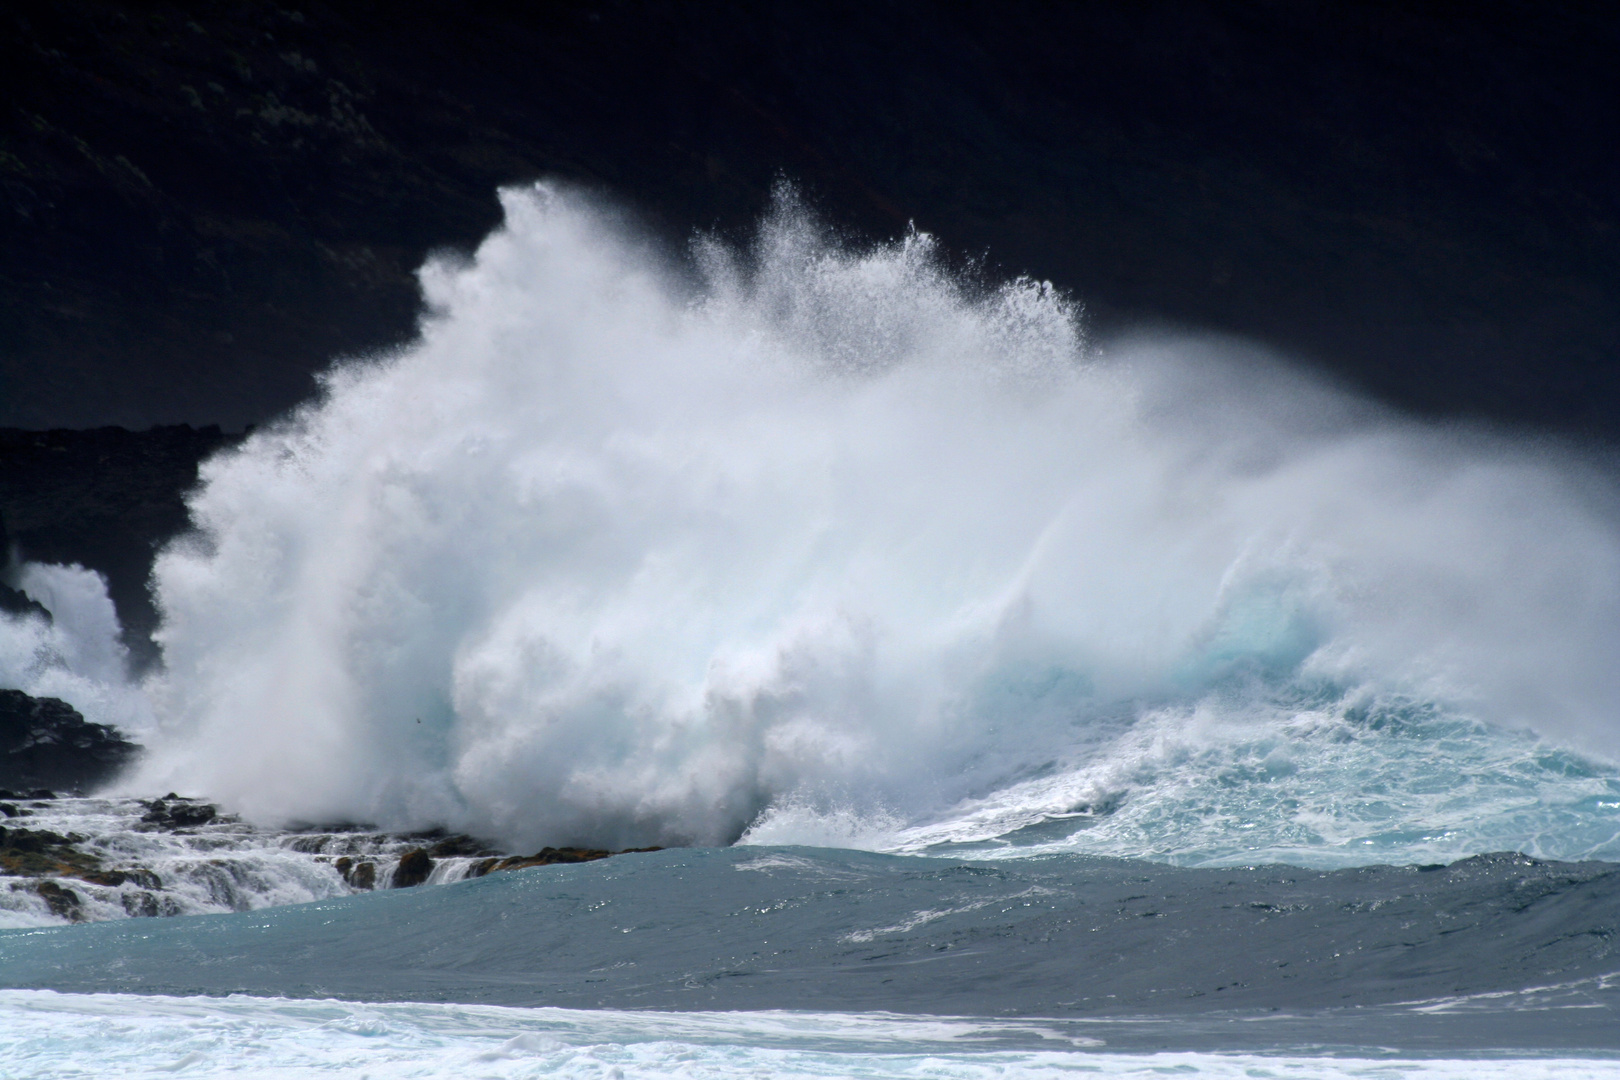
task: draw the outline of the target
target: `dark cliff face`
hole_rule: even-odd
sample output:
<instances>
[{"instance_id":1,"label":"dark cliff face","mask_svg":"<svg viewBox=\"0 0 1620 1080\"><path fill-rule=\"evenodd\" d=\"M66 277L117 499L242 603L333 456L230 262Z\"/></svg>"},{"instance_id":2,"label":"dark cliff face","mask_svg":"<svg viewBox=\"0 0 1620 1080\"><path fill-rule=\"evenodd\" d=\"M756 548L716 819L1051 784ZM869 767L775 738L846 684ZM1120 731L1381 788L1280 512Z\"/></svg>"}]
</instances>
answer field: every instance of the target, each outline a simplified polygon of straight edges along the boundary
<instances>
[{"instance_id":1,"label":"dark cliff face","mask_svg":"<svg viewBox=\"0 0 1620 1080\"><path fill-rule=\"evenodd\" d=\"M0 428L0 569L10 556L40 562L83 565L105 575L135 668L144 668L158 657L150 636L157 624L157 613L146 583L156 549L187 526L184 496L196 483L199 461L237 439L214 427L169 426L138 432L109 428L81 432L60 430L37 432ZM0 610L22 615L39 606L9 588L0 588Z\"/></svg>"},{"instance_id":2,"label":"dark cliff face","mask_svg":"<svg viewBox=\"0 0 1620 1080\"><path fill-rule=\"evenodd\" d=\"M87 722L74 708L56 698L34 698L15 690L0 689L0 789L57 789L82 793L110 780L134 759L140 748L121 737L112 727Z\"/></svg>"},{"instance_id":3,"label":"dark cliff face","mask_svg":"<svg viewBox=\"0 0 1620 1080\"><path fill-rule=\"evenodd\" d=\"M1565 430L1620 436L1620 158L1616 15L1592 5L1004 4L789 4L559 3L522 8L483 4L248 3L126 7L92 0L8 5L0 29L0 422L28 427L259 422L303 398L329 358L399 342L412 333L417 301L412 270L431 248L471 245L497 221L496 186L552 174L609 192L677 243L694 228L744 229L780 174L800 181L834 221L871 236L893 235L914 219L961 258L987 256L989 270L1050 278L1085 298L1101 330L1146 318L1239 332L1279 345L1408 408L1484 415Z\"/></svg>"}]
</instances>

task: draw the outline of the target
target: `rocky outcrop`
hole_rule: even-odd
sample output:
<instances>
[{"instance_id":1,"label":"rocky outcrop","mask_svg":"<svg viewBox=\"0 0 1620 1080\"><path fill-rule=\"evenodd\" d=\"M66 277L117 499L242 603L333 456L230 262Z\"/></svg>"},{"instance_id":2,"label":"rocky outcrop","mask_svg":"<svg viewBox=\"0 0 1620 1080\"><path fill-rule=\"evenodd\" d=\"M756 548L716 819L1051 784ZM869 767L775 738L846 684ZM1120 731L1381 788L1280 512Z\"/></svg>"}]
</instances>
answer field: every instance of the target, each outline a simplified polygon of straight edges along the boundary
<instances>
[{"instance_id":1,"label":"rocky outcrop","mask_svg":"<svg viewBox=\"0 0 1620 1080\"><path fill-rule=\"evenodd\" d=\"M24 592L0 582L0 614L25 617L36 617L48 622L52 622L52 615L45 607L30 597ZM0 548L0 558L4 558L4 550ZM0 540L5 536L0 531Z\"/></svg>"},{"instance_id":2,"label":"rocky outcrop","mask_svg":"<svg viewBox=\"0 0 1620 1080\"><path fill-rule=\"evenodd\" d=\"M150 637L159 619L147 585L155 550L188 525L183 495L196 484L200 460L237 440L216 427L195 428L177 425L135 432L112 427L86 431L25 431L0 429L0 570L11 555L37 562L81 565L104 575L134 668L141 669L156 661L157 649ZM46 610L19 591L0 587L0 611L50 616Z\"/></svg>"},{"instance_id":3,"label":"rocky outcrop","mask_svg":"<svg viewBox=\"0 0 1620 1080\"><path fill-rule=\"evenodd\" d=\"M492 872L550 865L578 863L600 860L617 854L658 851L660 847L635 848L617 852L599 849L587 849L571 847L560 848L546 847L532 855L487 859L471 868L467 877L480 877Z\"/></svg>"},{"instance_id":4,"label":"rocky outcrop","mask_svg":"<svg viewBox=\"0 0 1620 1080\"><path fill-rule=\"evenodd\" d=\"M111 727L87 722L73 707L56 698L34 698L17 690L0 690L0 786L7 788L47 788L81 793L108 781L133 760L140 748L124 739Z\"/></svg>"},{"instance_id":5,"label":"rocky outcrop","mask_svg":"<svg viewBox=\"0 0 1620 1080\"><path fill-rule=\"evenodd\" d=\"M46 788L20 792L0 788L0 889L28 894L27 905L65 922L94 921L122 913L131 917L170 916L196 910L196 886L202 883L214 901L241 908L232 898L214 891L237 877L233 853L257 854L268 848L310 856L315 864L327 866L354 892L416 887L433 881L478 878L495 871L594 861L619 852L575 847L545 848L531 855L508 855L473 836L436 830L406 834L388 833L361 826L285 832L257 829L206 801L170 793L157 798L100 797L61 799ZM197 835L208 836L205 866L186 856L174 862L176 851L195 852ZM134 851L146 851L143 861L158 859L157 869L132 864ZM176 842L154 836L149 843L131 834L165 833L184 838ZM327 883L317 894L344 893Z\"/></svg>"},{"instance_id":6,"label":"rocky outcrop","mask_svg":"<svg viewBox=\"0 0 1620 1080\"><path fill-rule=\"evenodd\" d=\"M369 859L360 859L344 856L335 860L334 867L347 884L352 888L360 890L370 890L376 887L376 863Z\"/></svg>"},{"instance_id":7,"label":"rocky outcrop","mask_svg":"<svg viewBox=\"0 0 1620 1080\"><path fill-rule=\"evenodd\" d=\"M482 841L464 834L445 835L440 832L430 834L416 834L423 839L432 839L436 842L426 847L427 854L436 859L455 857L470 857L496 855L497 851Z\"/></svg>"},{"instance_id":8,"label":"rocky outcrop","mask_svg":"<svg viewBox=\"0 0 1620 1080\"><path fill-rule=\"evenodd\" d=\"M401 858L390 878L389 887L394 888L414 887L427 881L433 871L434 861L425 849L417 848L406 852Z\"/></svg>"},{"instance_id":9,"label":"rocky outcrop","mask_svg":"<svg viewBox=\"0 0 1620 1080\"><path fill-rule=\"evenodd\" d=\"M35 890L45 901L52 914L70 921L77 922L84 920L82 898L71 888L49 879L36 883Z\"/></svg>"},{"instance_id":10,"label":"rocky outcrop","mask_svg":"<svg viewBox=\"0 0 1620 1080\"><path fill-rule=\"evenodd\" d=\"M465 871L464 878L478 878L497 871L594 861L625 853L662 850L656 847L629 849L623 852L572 847L559 848L547 847L532 855L497 855L484 843L468 835L434 832L416 835L417 840L438 837L433 844L407 850L386 878L379 878L377 862L374 857L342 856L332 862L333 867L350 887L359 890L414 887L428 881L438 863L446 858L477 858Z\"/></svg>"},{"instance_id":11,"label":"rocky outcrop","mask_svg":"<svg viewBox=\"0 0 1620 1080\"><path fill-rule=\"evenodd\" d=\"M16 877L51 879L69 878L113 888L129 883L147 890L160 890L163 884L158 874L143 868L106 869L98 856L82 847L87 838L76 833L60 834L50 830L19 827L0 827L0 873ZM45 899L51 911L59 916L78 920L81 908L80 897L69 888L51 880L40 880L33 888Z\"/></svg>"},{"instance_id":12,"label":"rocky outcrop","mask_svg":"<svg viewBox=\"0 0 1620 1080\"><path fill-rule=\"evenodd\" d=\"M212 823L218 816L218 808L212 804L179 796L172 792L162 798L143 802L146 812L140 820L145 824L155 825L168 829L192 828Z\"/></svg>"}]
</instances>

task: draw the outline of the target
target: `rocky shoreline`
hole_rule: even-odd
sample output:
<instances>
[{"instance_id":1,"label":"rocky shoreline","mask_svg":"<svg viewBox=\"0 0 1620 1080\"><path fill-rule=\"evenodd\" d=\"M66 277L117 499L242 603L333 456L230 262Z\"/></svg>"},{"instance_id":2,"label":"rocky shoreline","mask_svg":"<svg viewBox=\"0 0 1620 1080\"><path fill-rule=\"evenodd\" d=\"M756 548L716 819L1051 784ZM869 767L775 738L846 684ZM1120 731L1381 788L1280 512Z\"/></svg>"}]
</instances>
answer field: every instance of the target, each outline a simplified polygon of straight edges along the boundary
<instances>
[{"instance_id":1,"label":"rocky shoreline","mask_svg":"<svg viewBox=\"0 0 1620 1080\"><path fill-rule=\"evenodd\" d=\"M511 854L472 836L435 831L401 835L353 826L329 829L262 830L222 812L215 804L170 793L158 799L101 799L59 795L43 788L22 792L0 789L0 916L14 915L0 925L31 925L244 910L371 891L461 881L503 871L594 861L622 852L578 847L546 847L532 854Z\"/></svg>"},{"instance_id":2,"label":"rocky shoreline","mask_svg":"<svg viewBox=\"0 0 1620 1080\"><path fill-rule=\"evenodd\" d=\"M0 927L245 910L318 900L372 890L459 881L500 871L597 860L617 853L605 849L547 847L531 854L509 852L476 837L439 830L398 835L367 826L263 829L224 813L213 803L172 793L153 799L95 797L135 761L143 749L110 725L90 722L66 700L0 688ZM37 599L10 585L0 585L0 618L54 622L54 614ZM6 544L5 519L0 516L0 544Z\"/></svg>"},{"instance_id":3,"label":"rocky shoreline","mask_svg":"<svg viewBox=\"0 0 1620 1080\"><path fill-rule=\"evenodd\" d=\"M75 708L60 699L46 697L36 698L17 690L0 689L0 788L16 790L63 790L81 794L108 782L135 759L141 748L106 725L88 722Z\"/></svg>"}]
</instances>

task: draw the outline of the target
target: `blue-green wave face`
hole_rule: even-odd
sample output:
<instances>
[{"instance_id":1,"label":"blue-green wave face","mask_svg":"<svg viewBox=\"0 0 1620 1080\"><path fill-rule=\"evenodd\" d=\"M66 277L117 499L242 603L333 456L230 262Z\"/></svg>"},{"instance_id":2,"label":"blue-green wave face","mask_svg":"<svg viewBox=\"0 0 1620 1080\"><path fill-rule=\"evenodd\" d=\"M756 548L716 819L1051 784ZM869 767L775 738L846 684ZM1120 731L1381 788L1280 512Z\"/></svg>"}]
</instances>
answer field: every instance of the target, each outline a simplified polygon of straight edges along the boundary
<instances>
[{"instance_id":1,"label":"blue-green wave face","mask_svg":"<svg viewBox=\"0 0 1620 1080\"><path fill-rule=\"evenodd\" d=\"M850 845L891 852L958 858L1001 858L1076 853L1156 860L1184 866L1232 866L1279 862L1315 868L1445 862L1487 851L1516 850L1553 860L1620 859L1620 770L1603 754L1575 750L1522 725L1488 721L1465 695L1419 697L1421 683L1382 682L1326 659L1341 646L1325 612L1297 583L1272 579L1239 590L1154 691L1123 701L1100 696L1091 677L1061 665L996 668L966 698L972 728L1006 730L1008 717L1065 718L1044 730L1046 757L984 753L1009 771L935 813L908 818L885 807L863 811L830 799L792 798L771 807L746 833L745 842Z\"/></svg>"},{"instance_id":2,"label":"blue-green wave face","mask_svg":"<svg viewBox=\"0 0 1620 1080\"><path fill-rule=\"evenodd\" d=\"M921 853L1089 851L1186 863L1434 861L1503 847L1567 858L1614 854L1620 741L1620 515L1613 476L1574 452L1392 417L1239 344L1187 337L1088 343L1078 305L1041 282L963 283L939 262L926 235L860 251L839 246L786 197L746 252L701 242L684 270L656 258L580 197L543 187L505 193L507 220L470 262L430 264L421 275L432 312L411 348L328 374L323 399L208 464L189 506L198 533L163 552L154 575L167 668L122 707L151 751L130 789L199 793L257 821L360 821L399 831L444 825L506 847L818 842ZM61 671L37 625L34 645L0 646L0 662Z\"/></svg>"},{"instance_id":3,"label":"blue-green wave face","mask_svg":"<svg viewBox=\"0 0 1620 1080\"><path fill-rule=\"evenodd\" d=\"M1246 685L1213 692L1196 702L1159 706L1116 726L1084 760L967 800L936 821L908 824L862 819L858 840L881 850L958 857L1013 857L1068 852L1143 858L1191 866L1244 865L1277 862L1313 867L1444 862L1485 851L1512 850L1563 860L1620 858L1620 775L1612 765L1550 744L1530 731L1505 729L1423 702L1325 687L1310 695L1295 688ZM757 825L751 838L781 840L833 824L825 813L790 809Z\"/></svg>"}]
</instances>

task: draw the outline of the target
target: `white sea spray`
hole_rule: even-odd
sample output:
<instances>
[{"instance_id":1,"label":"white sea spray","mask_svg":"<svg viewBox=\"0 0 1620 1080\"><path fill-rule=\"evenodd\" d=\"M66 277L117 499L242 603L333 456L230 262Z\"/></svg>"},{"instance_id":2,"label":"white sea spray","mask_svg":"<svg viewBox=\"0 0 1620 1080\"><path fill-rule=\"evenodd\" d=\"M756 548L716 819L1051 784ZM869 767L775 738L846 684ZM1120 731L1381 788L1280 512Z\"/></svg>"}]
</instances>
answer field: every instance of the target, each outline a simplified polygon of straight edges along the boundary
<instances>
[{"instance_id":1,"label":"white sea spray","mask_svg":"<svg viewBox=\"0 0 1620 1080\"><path fill-rule=\"evenodd\" d=\"M36 697L53 697L66 701L92 722L112 725L139 739L154 725L146 695L129 679L126 650L120 639L120 627L102 575L83 567L23 562L14 569L12 584L48 611L50 615L0 613L0 688L20 689Z\"/></svg>"},{"instance_id":2,"label":"white sea spray","mask_svg":"<svg viewBox=\"0 0 1620 1080\"><path fill-rule=\"evenodd\" d=\"M369 820L394 829L443 823L511 844L725 842L798 806L925 827L1049 776L1097 776L1137 729L1197 742L1233 720L1273 726L1275 750L1313 709L1329 722L1410 701L1486 733L1528 728L1599 754L1613 747L1620 675L1612 659L1620 613L1620 541L1612 481L1571 452L1395 418L1233 343L1177 337L1087 349L1073 303L1040 283L970 288L943 271L924 236L859 251L835 245L789 200L746 253L700 244L696 292L581 198L544 186L504 193L507 222L468 263L434 262L422 272L431 315L417 344L394 356L334 368L321 400L207 464L190 508L198 533L169 547L154 571L168 671L150 689L163 724L140 784L159 788L178 778L252 817Z\"/></svg>"}]
</instances>

